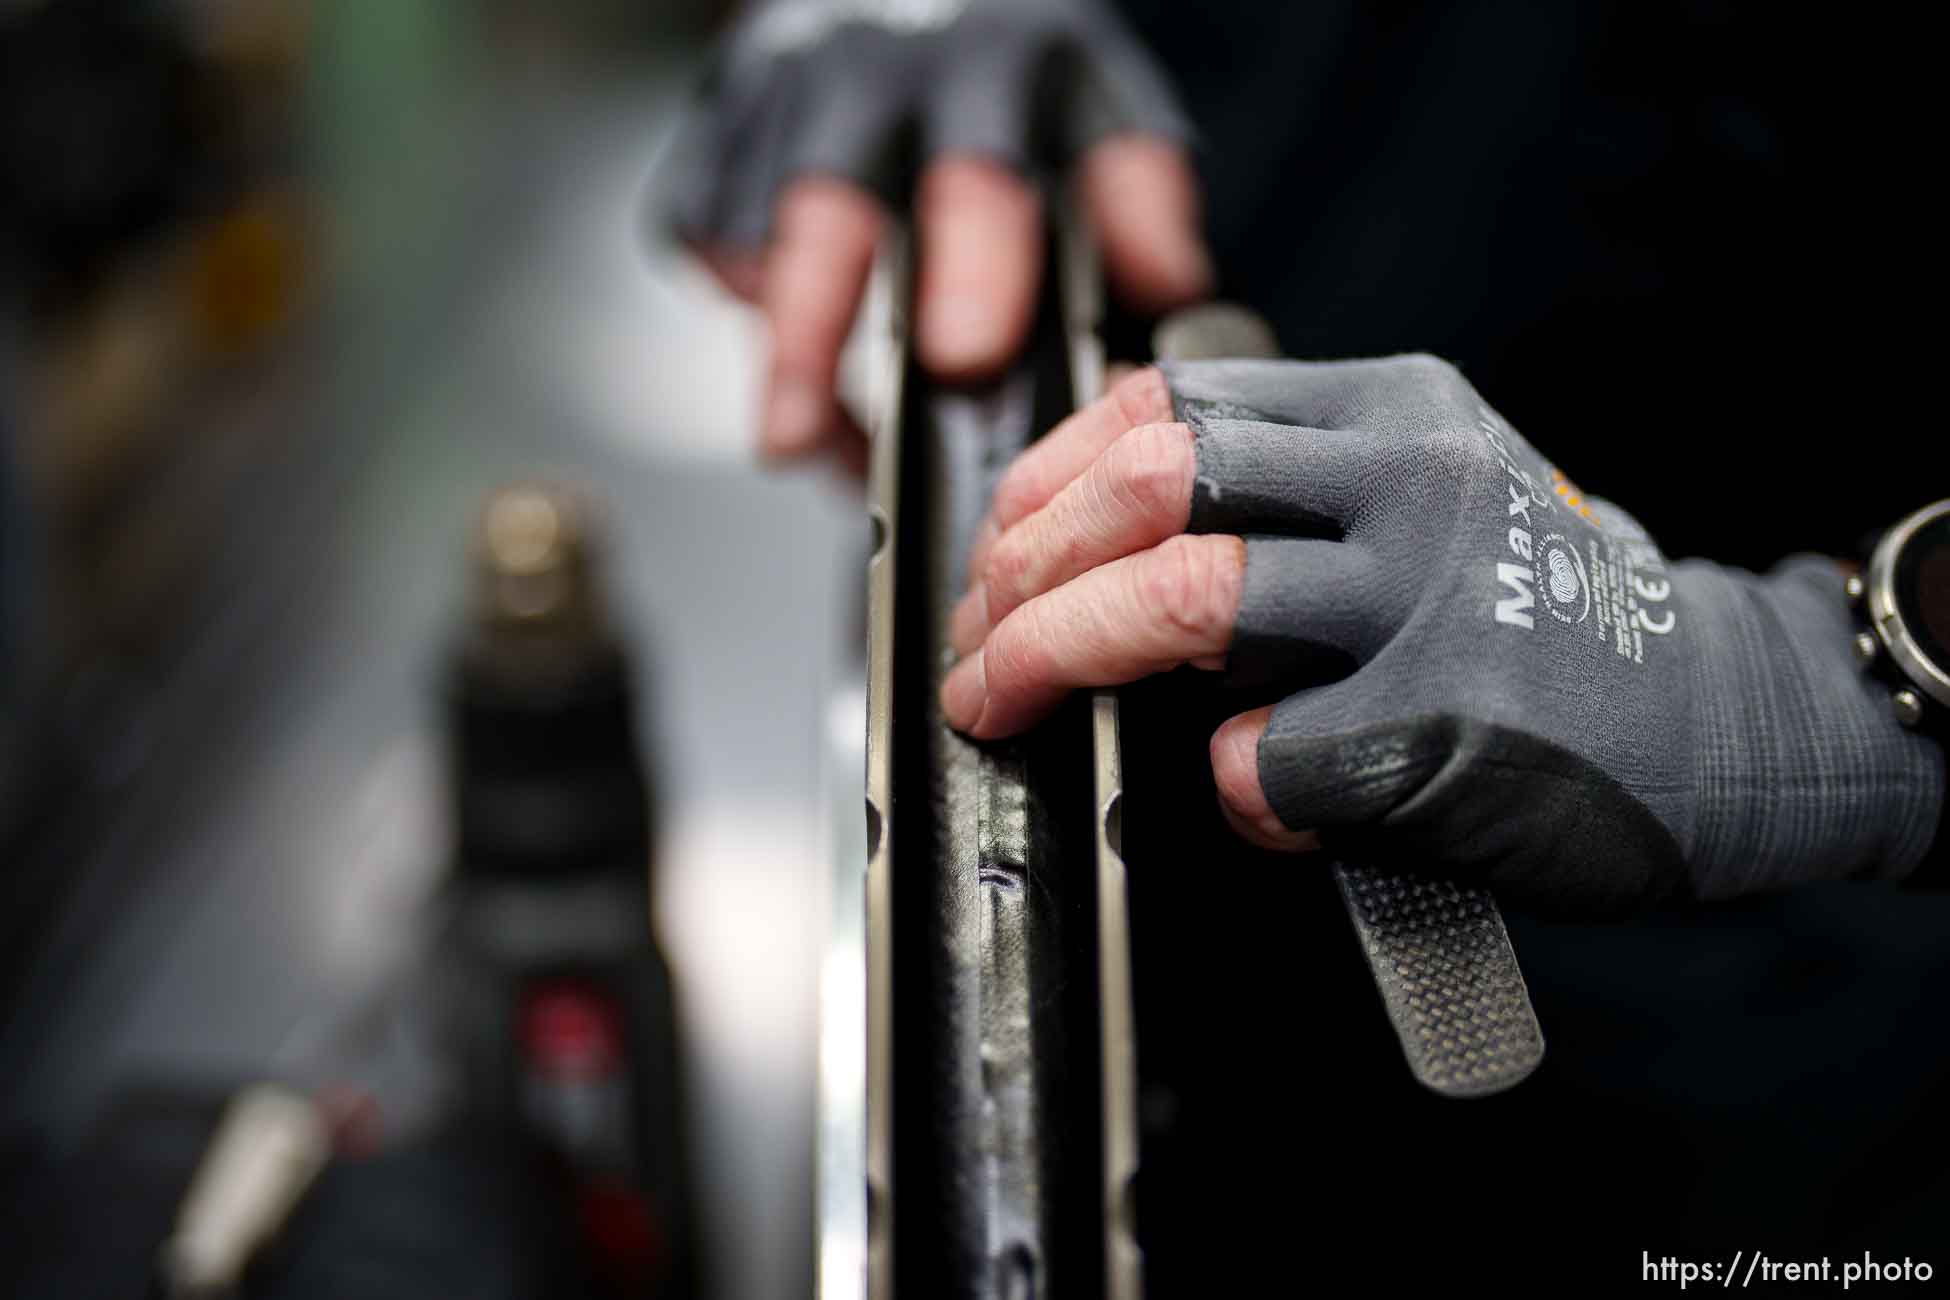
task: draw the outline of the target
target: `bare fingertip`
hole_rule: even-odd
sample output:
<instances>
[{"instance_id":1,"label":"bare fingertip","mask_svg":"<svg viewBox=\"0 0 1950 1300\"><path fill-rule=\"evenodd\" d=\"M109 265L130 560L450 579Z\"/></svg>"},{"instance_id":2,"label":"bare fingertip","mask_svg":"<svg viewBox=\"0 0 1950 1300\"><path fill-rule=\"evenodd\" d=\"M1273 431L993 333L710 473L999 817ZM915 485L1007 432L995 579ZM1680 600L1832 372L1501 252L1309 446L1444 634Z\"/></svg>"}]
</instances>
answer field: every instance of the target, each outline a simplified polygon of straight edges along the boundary
<instances>
[{"instance_id":1,"label":"bare fingertip","mask_svg":"<svg viewBox=\"0 0 1950 1300\"><path fill-rule=\"evenodd\" d=\"M1218 791L1223 801L1248 821L1255 823L1272 812L1261 785L1258 768L1258 746L1270 719L1271 707L1265 707L1235 716L1226 721L1214 732L1210 744L1210 756Z\"/></svg>"},{"instance_id":2,"label":"bare fingertip","mask_svg":"<svg viewBox=\"0 0 1950 1300\"><path fill-rule=\"evenodd\" d=\"M1170 422L1175 418L1171 394L1162 370L1155 366L1145 366L1131 371L1112 386L1109 396L1131 427Z\"/></svg>"},{"instance_id":3,"label":"bare fingertip","mask_svg":"<svg viewBox=\"0 0 1950 1300\"><path fill-rule=\"evenodd\" d=\"M1132 134L1112 137L1098 144L1085 159L1085 192L1094 223L1103 240L1106 267L1121 297L1141 313L1157 314L1201 300L1211 294L1216 280L1212 259L1201 234L1199 189L1196 175L1180 146L1155 136Z\"/></svg>"},{"instance_id":4,"label":"bare fingertip","mask_svg":"<svg viewBox=\"0 0 1950 1300\"><path fill-rule=\"evenodd\" d=\"M974 294L931 297L923 307L919 340L924 364L933 372L949 378L972 378L991 372L1006 362L1012 342L1004 320L992 305Z\"/></svg>"},{"instance_id":5,"label":"bare fingertip","mask_svg":"<svg viewBox=\"0 0 1950 1300\"><path fill-rule=\"evenodd\" d=\"M1216 273L1212 259L1202 239L1188 230L1181 239L1165 243L1159 289L1166 306L1175 308L1199 301L1211 295L1216 283Z\"/></svg>"},{"instance_id":6,"label":"bare fingertip","mask_svg":"<svg viewBox=\"0 0 1950 1300\"><path fill-rule=\"evenodd\" d=\"M815 388L801 380L783 379L776 382L767 404L761 438L762 448L767 455L782 457L802 455L817 445L825 428L827 416L827 402Z\"/></svg>"},{"instance_id":7,"label":"bare fingertip","mask_svg":"<svg viewBox=\"0 0 1950 1300\"><path fill-rule=\"evenodd\" d=\"M979 582L960 598L951 616L950 629L950 642L956 653L966 655L979 647L989 631L987 592L986 585Z\"/></svg>"},{"instance_id":8,"label":"bare fingertip","mask_svg":"<svg viewBox=\"0 0 1950 1300\"><path fill-rule=\"evenodd\" d=\"M1259 847L1285 853L1307 852L1319 847L1315 832L1290 830L1269 804L1259 778L1258 747L1270 720L1271 706L1232 717L1220 726L1212 737L1210 753L1221 809L1229 824L1245 839Z\"/></svg>"},{"instance_id":9,"label":"bare fingertip","mask_svg":"<svg viewBox=\"0 0 1950 1300\"><path fill-rule=\"evenodd\" d=\"M1156 317L1210 298L1217 282L1212 261L1202 242L1189 233L1161 234L1141 250L1129 249L1109 267L1124 301L1138 313Z\"/></svg>"},{"instance_id":10,"label":"bare fingertip","mask_svg":"<svg viewBox=\"0 0 1950 1300\"><path fill-rule=\"evenodd\" d=\"M763 289L763 262L760 254L739 250L713 250L705 254L705 262L722 287L738 299L749 304L757 304Z\"/></svg>"},{"instance_id":11,"label":"bare fingertip","mask_svg":"<svg viewBox=\"0 0 1950 1300\"><path fill-rule=\"evenodd\" d=\"M970 576L970 586L974 583L974 575L981 573L985 565L988 553L1000 536L1001 531L993 513L984 516L975 532L970 548L968 560L968 572Z\"/></svg>"},{"instance_id":12,"label":"bare fingertip","mask_svg":"<svg viewBox=\"0 0 1950 1300\"><path fill-rule=\"evenodd\" d=\"M965 658L950 671L943 683L940 698L944 715L950 726L966 733L977 729L985 712L988 698L983 650L977 649L975 653Z\"/></svg>"},{"instance_id":13,"label":"bare fingertip","mask_svg":"<svg viewBox=\"0 0 1950 1300\"><path fill-rule=\"evenodd\" d=\"M1296 832L1288 830L1277 822L1253 821L1244 818L1222 800L1220 806L1222 814L1227 822L1240 837L1256 847L1279 853L1298 854L1312 851L1318 847L1318 841L1313 832Z\"/></svg>"}]
</instances>

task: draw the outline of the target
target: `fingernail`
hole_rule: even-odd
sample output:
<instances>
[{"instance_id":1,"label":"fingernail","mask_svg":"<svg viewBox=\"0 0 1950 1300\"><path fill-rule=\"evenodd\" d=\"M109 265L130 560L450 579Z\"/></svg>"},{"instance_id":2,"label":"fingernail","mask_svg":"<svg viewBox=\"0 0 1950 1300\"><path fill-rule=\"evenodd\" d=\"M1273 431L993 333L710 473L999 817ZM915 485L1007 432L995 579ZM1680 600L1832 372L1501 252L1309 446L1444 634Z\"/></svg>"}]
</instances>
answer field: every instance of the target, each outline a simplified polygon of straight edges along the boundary
<instances>
[{"instance_id":1,"label":"fingernail","mask_svg":"<svg viewBox=\"0 0 1950 1300\"><path fill-rule=\"evenodd\" d=\"M1277 815L1269 814L1257 820L1257 828L1269 846L1284 852L1297 852L1308 851L1318 847L1317 835L1311 831L1294 831L1287 828Z\"/></svg>"},{"instance_id":2,"label":"fingernail","mask_svg":"<svg viewBox=\"0 0 1950 1300\"><path fill-rule=\"evenodd\" d=\"M979 582L958 600L951 617L950 632L951 644L958 654L966 655L980 645L988 633L987 598L986 584Z\"/></svg>"},{"instance_id":3,"label":"fingernail","mask_svg":"<svg viewBox=\"0 0 1950 1300\"><path fill-rule=\"evenodd\" d=\"M966 295L930 297L924 309L923 327L929 352L937 365L953 368L985 364L1000 350L997 317L987 304L977 297Z\"/></svg>"},{"instance_id":4,"label":"fingernail","mask_svg":"<svg viewBox=\"0 0 1950 1300\"><path fill-rule=\"evenodd\" d=\"M1221 799L1220 809L1225 820L1244 838L1259 847L1277 852L1295 853L1311 851L1319 846L1315 832L1307 831L1297 832L1290 830L1272 812L1249 821Z\"/></svg>"},{"instance_id":5,"label":"fingernail","mask_svg":"<svg viewBox=\"0 0 1950 1300\"><path fill-rule=\"evenodd\" d=\"M983 651L979 650L960 661L949 673L942 686L941 701L946 720L957 730L967 731L979 721L986 705L987 697Z\"/></svg>"},{"instance_id":6,"label":"fingernail","mask_svg":"<svg viewBox=\"0 0 1950 1300\"><path fill-rule=\"evenodd\" d=\"M777 382L767 407L762 439L765 449L772 454L793 454L807 449L817 442L825 421L826 403L818 391L804 380L782 379Z\"/></svg>"}]
</instances>

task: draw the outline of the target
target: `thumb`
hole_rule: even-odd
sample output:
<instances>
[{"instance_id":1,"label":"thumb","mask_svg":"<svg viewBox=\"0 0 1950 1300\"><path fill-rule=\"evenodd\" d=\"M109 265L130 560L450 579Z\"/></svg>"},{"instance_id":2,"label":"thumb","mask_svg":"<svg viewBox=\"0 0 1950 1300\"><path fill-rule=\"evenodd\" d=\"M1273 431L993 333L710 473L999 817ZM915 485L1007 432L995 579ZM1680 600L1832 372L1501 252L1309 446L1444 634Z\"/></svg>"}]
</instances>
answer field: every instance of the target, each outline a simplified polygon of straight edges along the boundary
<instances>
[{"instance_id":1,"label":"thumb","mask_svg":"<svg viewBox=\"0 0 1950 1300\"><path fill-rule=\"evenodd\" d=\"M1650 901L1687 894L1691 886L1676 839L1640 799L1589 760L1537 734L1453 713L1405 712L1393 717L1375 698L1358 693L1359 674L1346 681L1299 692L1255 720L1257 795L1279 823L1301 815L1325 836L1327 850L1370 866L1446 877L1493 888L1505 897L1551 915L1590 917L1619 916ZM1237 756L1230 756L1232 772L1219 778L1230 808L1244 797ZM1225 725L1248 724L1250 713ZM1349 727L1359 716L1374 721Z\"/></svg>"},{"instance_id":2,"label":"thumb","mask_svg":"<svg viewBox=\"0 0 1950 1300\"><path fill-rule=\"evenodd\" d=\"M1232 717L1220 726L1211 739L1210 756L1223 814L1243 839L1265 849L1298 853L1319 848L1319 841L1312 831L1295 831L1288 828L1271 807L1260 782L1258 750L1274 708L1268 706Z\"/></svg>"}]
</instances>

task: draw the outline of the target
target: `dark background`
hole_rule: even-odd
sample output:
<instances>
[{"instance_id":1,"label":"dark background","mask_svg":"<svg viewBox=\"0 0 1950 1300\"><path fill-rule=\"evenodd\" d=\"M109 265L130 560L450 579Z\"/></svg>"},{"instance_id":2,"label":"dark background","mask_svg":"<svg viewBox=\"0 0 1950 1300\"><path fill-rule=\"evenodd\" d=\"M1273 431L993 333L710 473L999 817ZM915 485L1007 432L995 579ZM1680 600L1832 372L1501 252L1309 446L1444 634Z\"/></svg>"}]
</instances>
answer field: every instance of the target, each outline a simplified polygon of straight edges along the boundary
<instances>
[{"instance_id":1,"label":"dark background","mask_svg":"<svg viewBox=\"0 0 1950 1300\"><path fill-rule=\"evenodd\" d=\"M1941 342L1932 307L1941 283L1931 168L1937 53L1899 30L1832 7L1704 5L1199 4L1130 0L1125 6L1179 78L1197 126L1224 289L1270 316L1288 353L1313 358L1426 350L1454 359L1488 400L1584 487L1630 508L1669 552L1763 568L1796 549L1851 554L1866 535L1949 490L1934 394ZM1199 819L1204 736L1242 705L1206 691L1205 715L1144 726L1141 702L1126 706L1129 811L1169 808L1125 840L1152 847L1133 883L1147 1139L1139 1217L1154 1284L1175 1294L1242 1293L1275 1277L1288 1289L1571 1294L1641 1289L1641 1252L1726 1263L1738 1249L1784 1259L1910 1256L1942 1266L1950 1204L1950 1049L1933 1028L1950 981L1950 899L1883 886L1834 885L1595 927L1509 918L1550 1048L1538 1075L1506 1096L1451 1104L1421 1094L1400 1064L1329 882L1273 857L1231 854L1217 818Z\"/></svg>"},{"instance_id":2,"label":"dark background","mask_svg":"<svg viewBox=\"0 0 1950 1300\"><path fill-rule=\"evenodd\" d=\"M1635 511L1668 552L1763 566L1798 548L1837 552L1943 491L1943 444L1928 393L1941 345L1932 310L1942 284L1931 160L1940 60L1928 43L1833 7L1688 4L1173 3L1132 0L1125 7L1179 79L1201 135L1201 161L1226 290L1268 313L1292 355L1317 358L1424 349L1455 360L1496 407L1585 487Z\"/></svg>"}]
</instances>

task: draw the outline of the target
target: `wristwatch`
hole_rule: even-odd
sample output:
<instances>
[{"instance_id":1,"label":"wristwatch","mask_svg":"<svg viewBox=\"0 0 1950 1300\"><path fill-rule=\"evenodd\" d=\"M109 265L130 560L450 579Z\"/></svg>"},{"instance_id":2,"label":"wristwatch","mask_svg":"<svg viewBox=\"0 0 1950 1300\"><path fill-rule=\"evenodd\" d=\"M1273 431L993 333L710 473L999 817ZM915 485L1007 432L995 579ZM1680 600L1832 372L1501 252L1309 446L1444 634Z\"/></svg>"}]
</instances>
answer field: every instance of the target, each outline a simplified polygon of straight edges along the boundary
<instances>
[{"instance_id":1,"label":"wristwatch","mask_svg":"<svg viewBox=\"0 0 1950 1300\"><path fill-rule=\"evenodd\" d=\"M1855 634L1857 659L1890 682L1893 715L1905 726L1942 735L1950 721L1950 499L1924 507L1896 524L1877 542L1864 572L1849 576L1846 587L1851 601L1867 613L1868 629Z\"/></svg>"}]
</instances>

